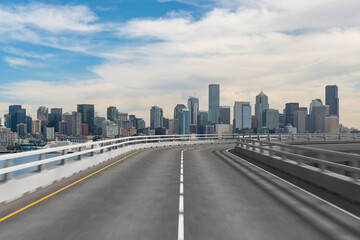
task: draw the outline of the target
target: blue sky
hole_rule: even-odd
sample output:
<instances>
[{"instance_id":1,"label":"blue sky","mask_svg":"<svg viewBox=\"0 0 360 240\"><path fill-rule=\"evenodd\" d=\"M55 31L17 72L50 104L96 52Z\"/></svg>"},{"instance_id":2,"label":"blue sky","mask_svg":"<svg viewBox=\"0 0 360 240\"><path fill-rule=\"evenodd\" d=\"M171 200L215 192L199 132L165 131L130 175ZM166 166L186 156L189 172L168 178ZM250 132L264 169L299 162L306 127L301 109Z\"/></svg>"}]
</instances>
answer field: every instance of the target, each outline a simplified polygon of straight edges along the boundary
<instances>
[{"instance_id":1,"label":"blue sky","mask_svg":"<svg viewBox=\"0 0 360 240\"><path fill-rule=\"evenodd\" d=\"M37 106L63 107L65 112L75 110L77 103L94 103L99 114L104 116L107 106L114 105L124 112L132 112L148 121L150 106L155 105L163 107L166 117L172 117L173 108L178 103L186 103L189 96L194 95L200 98L201 110L207 110L207 84L221 83L221 105L233 106L234 101L249 101L253 103L256 95L262 90L269 96L270 107L282 110L286 102L297 102L307 107L313 98L324 98L325 84L335 84L339 86L341 122L348 126L360 127L360 111L353 111L354 102L359 106L360 58L360 2L356 0L325 0L301 1L269 0L158 0L50 1L26 1L15 0L0 2L0 115L6 113L8 104L23 104L34 117Z\"/></svg>"}]
</instances>

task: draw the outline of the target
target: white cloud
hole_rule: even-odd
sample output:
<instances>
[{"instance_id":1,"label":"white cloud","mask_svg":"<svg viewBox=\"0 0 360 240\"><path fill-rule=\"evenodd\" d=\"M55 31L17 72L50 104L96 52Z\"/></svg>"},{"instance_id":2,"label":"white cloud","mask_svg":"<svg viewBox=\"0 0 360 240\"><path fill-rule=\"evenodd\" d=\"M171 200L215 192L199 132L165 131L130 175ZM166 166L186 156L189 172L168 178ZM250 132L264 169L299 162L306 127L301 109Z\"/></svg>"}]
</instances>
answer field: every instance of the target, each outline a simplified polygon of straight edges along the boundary
<instances>
[{"instance_id":1,"label":"white cloud","mask_svg":"<svg viewBox=\"0 0 360 240\"><path fill-rule=\"evenodd\" d=\"M4 61L8 63L11 67L20 67L18 66L31 67L36 65L36 64L23 58L18 58L10 57L6 56L4 59Z\"/></svg>"},{"instance_id":2,"label":"white cloud","mask_svg":"<svg viewBox=\"0 0 360 240\"><path fill-rule=\"evenodd\" d=\"M37 3L33 3L28 5L17 5L10 7L0 6L0 24L5 25L9 28L21 30L25 28L38 28L49 32L56 33L71 31L80 32L92 32L101 30L100 25L93 24L98 18L85 6L62 6L48 5Z\"/></svg>"}]
</instances>

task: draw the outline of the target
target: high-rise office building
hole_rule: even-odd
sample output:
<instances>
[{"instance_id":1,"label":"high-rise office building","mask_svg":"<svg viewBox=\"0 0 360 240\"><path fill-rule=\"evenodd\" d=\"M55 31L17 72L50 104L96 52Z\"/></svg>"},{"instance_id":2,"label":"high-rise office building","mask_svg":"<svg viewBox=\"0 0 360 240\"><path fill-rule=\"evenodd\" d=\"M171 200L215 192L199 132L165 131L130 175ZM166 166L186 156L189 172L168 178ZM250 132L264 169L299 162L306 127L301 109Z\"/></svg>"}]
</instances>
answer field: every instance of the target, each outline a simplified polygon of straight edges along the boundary
<instances>
[{"instance_id":1,"label":"high-rise office building","mask_svg":"<svg viewBox=\"0 0 360 240\"><path fill-rule=\"evenodd\" d=\"M294 113L299 110L299 103L286 103L285 112L285 124L286 126L289 122L293 127L294 125Z\"/></svg>"},{"instance_id":2,"label":"high-rise office building","mask_svg":"<svg viewBox=\"0 0 360 240\"><path fill-rule=\"evenodd\" d=\"M93 134L93 120L95 112L93 104L78 104L77 107L77 112L80 113L81 113L81 123L85 123L88 124L89 128L89 134Z\"/></svg>"},{"instance_id":3,"label":"high-rise office building","mask_svg":"<svg viewBox=\"0 0 360 240\"><path fill-rule=\"evenodd\" d=\"M339 116L334 115L330 115L325 117L325 133L334 134L339 134L340 127L339 126Z\"/></svg>"},{"instance_id":4,"label":"high-rise office building","mask_svg":"<svg viewBox=\"0 0 360 240\"><path fill-rule=\"evenodd\" d=\"M51 111L49 119L50 120L49 125L49 126L54 127L55 131L55 132L59 132L59 122L61 121L62 109L63 108L51 108L51 110L49 111Z\"/></svg>"},{"instance_id":5,"label":"high-rise office building","mask_svg":"<svg viewBox=\"0 0 360 240\"><path fill-rule=\"evenodd\" d=\"M210 84L209 87L209 112L208 110L209 118L209 123L212 124L218 124L220 120L220 85L218 84Z\"/></svg>"},{"instance_id":6,"label":"high-rise office building","mask_svg":"<svg viewBox=\"0 0 360 240\"><path fill-rule=\"evenodd\" d=\"M297 133L305 133L307 128L306 127L307 119L306 121L307 115L307 111L304 111L304 109L300 110L300 107L299 110L295 111L294 116L294 127L298 128L297 129Z\"/></svg>"},{"instance_id":7,"label":"high-rise office building","mask_svg":"<svg viewBox=\"0 0 360 240\"><path fill-rule=\"evenodd\" d=\"M62 122L64 122L64 124L62 124L62 129L61 129L62 134L70 136L72 135L72 123L73 119L72 118L72 114L70 113L63 113L62 116ZM66 127L66 129L63 128Z\"/></svg>"},{"instance_id":8,"label":"high-rise office building","mask_svg":"<svg viewBox=\"0 0 360 240\"><path fill-rule=\"evenodd\" d=\"M143 128L144 130L146 126L144 125L146 125L144 120L141 118L136 118L136 126L135 126L138 133L143 131Z\"/></svg>"},{"instance_id":9,"label":"high-rise office building","mask_svg":"<svg viewBox=\"0 0 360 240\"><path fill-rule=\"evenodd\" d=\"M312 131L315 133L324 133L325 131L325 119L329 114L329 106L327 105L321 105L319 106L313 106L312 111Z\"/></svg>"},{"instance_id":10,"label":"high-rise office building","mask_svg":"<svg viewBox=\"0 0 360 240\"><path fill-rule=\"evenodd\" d=\"M118 125L113 122L109 120L104 120L102 124L102 136L106 138L109 137L114 137L118 135L119 133L119 129Z\"/></svg>"},{"instance_id":11,"label":"high-rise office building","mask_svg":"<svg viewBox=\"0 0 360 240\"><path fill-rule=\"evenodd\" d=\"M181 111L184 109L186 109L186 106L183 104L177 104L174 109L174 120L179 120L180 118Z\"/></svg>"},{"instance_id":12,"label":"high-rise office building","mask_svg":"<svg viewBox=\"0 0 360 240\"><path fill-rule=\"evenodd\" d=\"M174 119L173 130L173 134L179 134L179 123L181 111L184 109L186 109L186 106L183 104L177 104L174 109Z\"/></svg>"},{"instance_id":13,"label":"high-rise office building","mask_svg":"<svg viewBox=\"0 0 360 240\"><path fill-rule=\"evenodd\" d=\"M40 106L37 111L37 118L39 121L40 119L43 124L43 122L47 124L48 124L49 116L48 112L48 108L44 106Z\"/></svg>"},{"instance_id":14,"label":"high-rise office building","mask_svg":"<svg viewBox=\"0 0 360 240\"><path fill-rule=\"evenodd\" d=\"M267 95L266 95L261 91L259 95L256 96L255 113L255 126L258 130L259 131L263 126L263 112L267 109L269 109L268 99Z\"/></svg>"},{"instance_id":15,"label":"high-rise office building","mask_svg":"<svg viewBox=\"0 0 360 240\"><path fill-rule=\"evenodd\" d=\"M199 111L199 99L195 97L189 97L188 102L188 108L190 111L190 120L191 124L196 125L197 123L197 119Z\"/></svg>"},{"instance_id":16,"label":"high-rise office building","mask_svg":"<svg viewBox=\"0 0 360 240\"><path fill-rule=\"evenodd\" d=\"M82 114L78 112L73 111L75 112L72 112L72 125L71 123L72 129L72 134L70 135L77 136L81 136L82 134L82 122L81 124Z\"/></svg>"},{"instance_id":17,"label":"high-rise office building","mask_svg":"<svg viewBox=\"0 0 360 240\"><path fill-rule=\"evenodd\" d=\"M180 127L179 132L181 134L190 134L190 110L186 109L183 109L181 112L179 122Z\"/></svg>"},{"instance_id":18,"label":"high-rise office building","mask_svg":"<svg viewBox=\"0 0 360 240\"><path fill-rule=\"evenodd\" d=\"M233 124L235 132L237 132L245 128L251 128L251 109L250 102L236 102L235 101L234 108Z\"/></svg>"},{"instance_id":19,"label":"high-rise office building","mask_svg":"<svg viewBox=\"0 0 360 240\"><path fill-rule=\"evenodd\" d=\"M319 106L324 104L322 103L321 99L313 99L310 104L309 107L309 112L310 116L312 114L312 110L313 106Z\"/></svg>"},{"instance_id":20,"label":"high-rise office building","mask_svg":"<svg viewBox=\"0 0 360 240\"><path fill-rule=\"evenodd\" d=\"M37 134L41 133L41 120L33 120L32 123L32 128L31 133L33 134Z\"/></svg>"},{"instance_id":21,"label":"high-rise office building","mask_svg":"<svg viewBox=\"0 0 360 240\"><path fill-rule=\"evenodd\" d=\"M165 129L169 129L169 123L170 119L169 118L165 118L164 116L163 121L163 126Z\"/></svg>"},{"instance_id":22,"label":"high-rise office building","mask_svg":"<svg viewBox=\"0 0 360 240\"><path fill-rule=\"evenodd\" d=\"M27 127L27 133L31 133L32 129L32 118L29 116L24 117L26 118L26 122L25 120Z\"/></svg>"},{"instance_id":23,"label":"high-rise office building","mask_svg":"<svg viewBox=\"0 0 360 240\"><path fill-rule=\"evenodd\" d=\"M275 130L279 128L279 111L274 109L265 109L263 115L264 123L263 127L267 127L270 130Z\"/></svg>"},{"instance_id":24,"label":"high-rise office building","mask_svg":"<svg viewBox=\"0 0 360 240\"><path fill-rule=\"evenodd\" d=\"M157 106L152 106L150 110L150 129L156 130L154 129L159 128L163 127L163 109Z\"/></svg>"},{"instance_id":25,"label":"high-rise office building","mask_svg":"<svg viewBox=\"0 0 360 240\"><path fill-rule=\"evenodd\" d=\"M17 124L23 123L26 124L26 109L23 109L21 105L12 105L10 106L9 107L9 116L8 120L10 120L10 122L6 124L11 127L11 131L16 132L17 130Z\"/></svg>"},{"instance_id":26,"label":"high-rise office building","mask_svg":"<svg viewBox=\"0 0 360 240\"><path fill-rule=\"evenodd\" d=\"M208 124L208 112L206 111L199 111L198 118L198 122L197 126L198 125L197 129L199 134L206 134L206 127Z\"/></svg>"},{"instance_id":27,"label":"high-rise office building","mask_svg":"<svg viewBox=\"0 0 360 240\"><path fill-rule=\"evenodd\" d=\"M59 122L59 133L62 135L67 135L67 122L66 124L65 120L63 120Z\"/></svg>"},{"instance_id":28,"label":"high-rise office building","mask_svg":"<svg viewBox=\"0 0 360 240\"><path fill-rule=\"evenodd\" d=\"M54 140L55 138L55 128L53 127L44 127L44 139L48 141L50 140Z\"/></svg>"},{"instance_id":29,"label":"high-rise office building","mask_svg":"<svg viewBox=\"0 0 360 240\"><path fill-rule=\"evenodd\" d=\"M111 121L115 121L113 120L118 118L118 110L115 106L111 106L107 108L107 119Z\"/></svg>"},{"instance_id":30,"label":"high-rise office building","mask_svg":"<svg viewBox=\"0 0 360 240\"><path fill-rule=\"evenodd\" d=\"M82 132L81 130L81 135L84 136L88 136L89 135L88 130L88 125L84 123L82 125L81 123Z\"/></svg>"},{"instance_id":31,"label":"high-rise office building","mask_svg":"<svg viewBox=\"0 0 360 240\"><path fill-rule=\"evenodd\" d=\"M230 124L230 106L221 106L220 109L220 122L218 123L223 124Z\"/></svg>"},{"instance_id":32,"label":"high-rise office building","mask_svg":"<svg viewBox=\"0 0 360 240\"><path fill-rule=\"evenodd\" d=\"M102 127L104 120L105 122L105 117L94 117L93 121L94 131L93 135L100 136L102 135Z\"/></svg>"},{"instance_id":33,"label":"high-rise office building","mask_svg":"<svg viewBox=\"0 0 360 240\"><path fill-rule=\"evenodd\" d=\"M20 124L17 124L17 128L16 132L17 132L19 137L21 137L25 138L27 135L27 124L22 123L18 123Z\"/></svg>"},{"instance_id":34,"label":"high-rise office building","mask_svg":"<svg viewBox=\"0 0 360 240\"><path fill-rule=\"evenodd\" d=\"M332 115L339 116L339 104L338 91L338 87L335 85L330 85L326 86L326 99L325 104L329 106L329 115Z\"/></svg>"}]
</instances>

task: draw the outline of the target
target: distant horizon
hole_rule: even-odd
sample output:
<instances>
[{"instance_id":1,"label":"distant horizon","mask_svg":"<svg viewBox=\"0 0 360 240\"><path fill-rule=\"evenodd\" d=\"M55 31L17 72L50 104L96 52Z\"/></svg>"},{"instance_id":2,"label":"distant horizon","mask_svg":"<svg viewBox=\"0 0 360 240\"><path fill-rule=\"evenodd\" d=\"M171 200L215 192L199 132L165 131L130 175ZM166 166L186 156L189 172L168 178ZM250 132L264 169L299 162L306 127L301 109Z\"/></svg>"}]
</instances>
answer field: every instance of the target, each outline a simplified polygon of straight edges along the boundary
<instances>
[{"instance_id":1,"label":"distant horizon","mask_svg":"<svg viewBox=\"0 0 360 240\"><path fill-rule=\"evenodd\" d=\"M208 84L220 83L220 105L233 107L235 101L248 101L254 107L255 97L262 90L268 95L270 107L282 111L286 102L298 102L300 106L309 108L310 101L319 97L325 103L325 85L335 85L339 86L340 112L340 123L348 127L360 128L360 69L360 13L360 0L335 0L330 3L322 0L288 2L280 0L219 0L152 0L142 1L124 0L120 1L108 0L85 1L55 0L49 1L5 0L0 2L0 112L2 120L10 104L21 104L32 117L36 117L36 109L40 106L51 108L60 107L69 112L76 110L77 103L90 103L95 105L95 111L102 116L106 116L106 107L114 105L122 112L132 113L149 123L149 108L154 105L163 108L165 117L172 117L174 107L179 103L187 104L188 96L195 96L199 99L200 110L208 110Z\"/></svg>"}]
</instances>

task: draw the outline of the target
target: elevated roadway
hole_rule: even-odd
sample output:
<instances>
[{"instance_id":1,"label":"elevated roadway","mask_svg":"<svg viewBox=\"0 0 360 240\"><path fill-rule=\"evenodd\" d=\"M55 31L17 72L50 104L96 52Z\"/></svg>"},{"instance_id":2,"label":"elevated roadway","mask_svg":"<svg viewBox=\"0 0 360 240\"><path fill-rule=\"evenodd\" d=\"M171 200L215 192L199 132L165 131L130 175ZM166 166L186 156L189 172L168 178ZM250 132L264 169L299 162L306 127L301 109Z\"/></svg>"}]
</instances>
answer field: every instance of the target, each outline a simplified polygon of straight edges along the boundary
<instances>
[{"instance_id":1,"label":"elevated roadway","mask_svg":"<svg viewBox=\"0 0 360 240\"><path fill-rule=\"evenodd\" d=\"M119 161L115 160L85 171L80 174L18 200L0 207L0 240L33 239L39 240L46 239L92 239L96 240L115 239L227 239L339 239L360 239L360 220L357 216L333 205L259 168L246 160L234 155L227 150L235 145L220 145L189 146L153 149L141 151ZM350 209L358 212L360 207L349 202L342 202ZM104 169L108 164L114 164Z\"/></svg>"}]
</instances>

